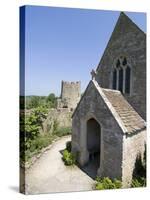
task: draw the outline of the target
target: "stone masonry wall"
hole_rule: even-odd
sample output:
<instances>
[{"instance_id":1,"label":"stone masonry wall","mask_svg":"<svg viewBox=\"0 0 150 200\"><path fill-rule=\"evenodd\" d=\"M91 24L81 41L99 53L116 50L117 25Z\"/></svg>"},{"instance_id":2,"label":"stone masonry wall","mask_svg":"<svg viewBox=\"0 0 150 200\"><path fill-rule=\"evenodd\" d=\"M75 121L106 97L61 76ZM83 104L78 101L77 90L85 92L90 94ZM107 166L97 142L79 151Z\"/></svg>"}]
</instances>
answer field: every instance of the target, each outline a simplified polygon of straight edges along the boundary
<instances>
[{"instance_id":1,"label":"stone masonry wall","mask_svg":"<svg viewBox=\"0 0 150 200\"><path fill-rule=\"evenodd\" d=\"M132 179L133 172L135 165L136 159L138 155L141 155L142 159L143 159L145 149L146 139L146 130L145 130L133 135L124 136L123 141L123 159L122 168L123 170L122 175L123 187L130 187L130 186Z\"/></svg>"},{"instance_id":2,"label":"stone masonry wall","mask_svg":"<svg viewBox=\"0 0 150 200\"><path fill-rule=\"evenodd\" d=\"M66 107L74 109L76 108L78 102L79 102L81 95L81 84L78 80L78 82L70 82L62 81L61 96L61 98L57 101L59 101L58 103L58 107Z\"/></svg>"},{"instance_id":3,"label":"stone masonry wall","mask_svg":"<svg viewBox=\"0 0 150 200\"><path fill-rule=\"evenodd\" d=\"M100 169L98 173L101 176L108 176L112 178L116 177L121 178L122 174L121 166L122 156L122 148L123 136L122 131L118 125L116 121L108 109L105 103L94 86L91 83L82 98L74 116L73 115L72 128L72 152L79 155L78 160L81 165L84 165L88 156L87 147L86 148L87 136L87 130L86 132L87 123L88 119L93 118L100 124L101 128L101 145L100 149L101 154Z\"/></svg>"},{"instance_id":4,"label":"stone masonry wall","mask_svg":"<svg viewBox=\"0 0 150 200\"><path fill-rule=\"evenodd\" d=\"M52 134L53 130L53 127L55 120L58 124L58 128L67 127L71 127L72 123L72 119L71 118L72 112L67 109L63 108L64 109L51 109L46 119L43 123L43 128L42 133L45 134Z\"/></svg>"}]
</instances>

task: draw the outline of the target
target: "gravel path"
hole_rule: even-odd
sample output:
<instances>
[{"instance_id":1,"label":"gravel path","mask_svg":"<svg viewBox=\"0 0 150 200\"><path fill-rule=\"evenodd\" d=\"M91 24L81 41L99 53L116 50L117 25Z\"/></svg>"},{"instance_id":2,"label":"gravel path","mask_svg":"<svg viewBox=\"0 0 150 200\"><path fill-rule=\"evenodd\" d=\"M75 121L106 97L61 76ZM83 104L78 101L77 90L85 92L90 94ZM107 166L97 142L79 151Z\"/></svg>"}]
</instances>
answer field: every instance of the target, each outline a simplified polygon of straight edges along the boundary
<instances>
[{"instance_id":1,"label":"gravel path","mask_svg":"<svg viewBox=\"0 0 150 200\"><path fill-rule=\"evenodd\" d=\"M52 145L51 149L47 151L26 171L26 194L37 194L42 193L61 192L82 191L92 190L92 187L94 183L94 181L76 166L72 167L73 166L68 166L66 167L62 161L61 157L62 157L60 151L64 149L65 147L66 142L71 140L71 136L67 136L63 137Z\"/></svg>"}]
</instances>

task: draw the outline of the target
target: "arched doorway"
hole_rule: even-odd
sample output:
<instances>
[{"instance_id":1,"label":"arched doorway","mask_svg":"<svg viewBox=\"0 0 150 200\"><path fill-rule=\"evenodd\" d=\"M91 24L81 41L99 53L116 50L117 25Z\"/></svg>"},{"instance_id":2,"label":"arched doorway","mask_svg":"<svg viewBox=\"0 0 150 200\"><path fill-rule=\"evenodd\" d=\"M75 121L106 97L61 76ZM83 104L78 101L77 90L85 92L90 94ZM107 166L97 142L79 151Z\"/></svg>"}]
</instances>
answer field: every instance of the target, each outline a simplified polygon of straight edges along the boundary
<instances>
[{"instance_id":1,"label":"arched doorway","mask_svg":"<svg viewBox=\"0 0 150 200\"><path fill-rule=\"evenodd\" d=\"M95 178L97 175L97 171L100 166L100 157L101 141L101 128L99 123L93 118L92 118L87 121L87 149L89 153L89 157L88 164L89 168L91 171L91 176Z\"/></svg>"}]
</instances>

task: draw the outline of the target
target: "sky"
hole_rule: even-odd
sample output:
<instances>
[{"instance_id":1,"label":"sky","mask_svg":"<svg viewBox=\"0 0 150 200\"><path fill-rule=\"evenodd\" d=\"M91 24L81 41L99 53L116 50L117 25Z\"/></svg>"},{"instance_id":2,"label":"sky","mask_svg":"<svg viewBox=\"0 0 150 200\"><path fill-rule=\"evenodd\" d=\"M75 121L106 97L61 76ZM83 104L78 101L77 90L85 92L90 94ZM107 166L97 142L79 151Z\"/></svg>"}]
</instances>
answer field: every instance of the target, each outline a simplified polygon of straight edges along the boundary
<instances>
[{"instance_id":1,"label":"sky","mask_svg":"<svg viewBox=\"0 0 150 200\"><path fill-rule=\"evenodd\" d=\"M96 69L105 49L119 16L120 12L116 11L89 10L85 9L61 8L36 6L26 6L25 40L25 95L39 95L46 96L53 92L59 97L61 90L61 81L81 81L81 90L84 91L91 78L90 73L92 69ZM146 33L146 14L142 13L124 12Z\"/></svg>"}]
</instances>

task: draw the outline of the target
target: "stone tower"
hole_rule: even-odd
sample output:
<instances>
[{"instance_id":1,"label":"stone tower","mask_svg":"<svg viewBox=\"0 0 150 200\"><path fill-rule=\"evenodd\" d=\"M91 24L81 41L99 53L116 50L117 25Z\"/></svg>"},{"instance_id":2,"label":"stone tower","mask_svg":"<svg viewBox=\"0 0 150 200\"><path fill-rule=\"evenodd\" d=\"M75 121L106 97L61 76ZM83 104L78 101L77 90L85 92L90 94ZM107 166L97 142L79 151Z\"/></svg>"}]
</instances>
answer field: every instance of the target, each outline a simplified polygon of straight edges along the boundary
<instances>
[{"instance_id":1,"label":"stone tower","mask_svg":"<svg viewBox=\"0 0 150 200\"><path fill-rule=\"evenodd\" d=\"M76 107L78 102L79 102L81 95L81 83L80 81L74 82L70 82L62 81L61 86L61 96L59 100L58 98L57 104L57 108L67 108L71 110L74 110Z\"/></svg>"}]
</instances>

